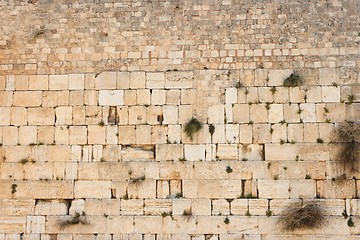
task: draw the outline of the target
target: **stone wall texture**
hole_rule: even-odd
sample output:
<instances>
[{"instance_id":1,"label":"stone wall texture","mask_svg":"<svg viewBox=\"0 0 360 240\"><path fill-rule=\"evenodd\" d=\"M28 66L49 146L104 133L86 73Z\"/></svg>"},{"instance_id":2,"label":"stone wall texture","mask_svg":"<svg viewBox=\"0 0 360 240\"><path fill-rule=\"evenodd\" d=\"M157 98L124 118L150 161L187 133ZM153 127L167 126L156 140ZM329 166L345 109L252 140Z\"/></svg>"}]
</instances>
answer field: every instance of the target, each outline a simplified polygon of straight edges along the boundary
<instances>
[{"instance_id":1,"label":"stone wall texture","mask_svg":"<svg viewBox=\"0 0 360 240\"><path fill-rule=\"evenodd\" d=\"M132 0L0 0L0 240L281 240L291 238L295 240L360 240L360 153L354 155L352 165L342 161L344 142L336 132L347 122L360 126L360 1L354 0ZM317 228L286 231L280 223L284 211L295 202L314 202L324 210L325 223ZM203 127L191 136L185 133L186 125L194 117ZM283 86L288 76L300 76L302 83L294 87ZM359 130L353 141L359 145Z\"/></svg>"}]
</instances>

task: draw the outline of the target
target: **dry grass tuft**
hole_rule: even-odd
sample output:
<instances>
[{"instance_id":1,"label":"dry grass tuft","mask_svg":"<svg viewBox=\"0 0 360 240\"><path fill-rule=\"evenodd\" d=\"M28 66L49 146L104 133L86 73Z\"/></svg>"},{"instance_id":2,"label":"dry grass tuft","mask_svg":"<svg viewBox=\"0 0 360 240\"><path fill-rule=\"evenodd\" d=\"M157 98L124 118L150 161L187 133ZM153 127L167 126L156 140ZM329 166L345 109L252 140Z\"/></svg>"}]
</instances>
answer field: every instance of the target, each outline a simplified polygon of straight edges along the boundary
<instances>
[{"instance_id":1,"label":"dry grass tuft","mask_svg":"<svg viewBox=\"0 0 360 240\"><path fill-rule=\"evenodd\" d=\"M299 203L291 204L287 209L283 211L280 221L282 228L287 231L291 231L305 229L311 229L320 228L325 221L324 212L317 203L313 202L306 203Z\"/></svg>"}]
</instances>

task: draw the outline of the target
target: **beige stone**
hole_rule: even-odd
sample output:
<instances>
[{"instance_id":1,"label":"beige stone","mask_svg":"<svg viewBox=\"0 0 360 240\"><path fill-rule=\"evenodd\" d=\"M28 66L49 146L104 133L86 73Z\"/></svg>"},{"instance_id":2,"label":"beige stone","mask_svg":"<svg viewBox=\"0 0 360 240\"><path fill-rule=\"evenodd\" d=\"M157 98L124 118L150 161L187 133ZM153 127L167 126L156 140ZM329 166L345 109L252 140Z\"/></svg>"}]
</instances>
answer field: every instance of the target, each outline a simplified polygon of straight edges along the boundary
<instances>
[{"instance_id":1,"label":"beige stone","mask_svg":"<svg viewBox=\"0 0 360 240\"><path fill-rule=\"evenodd\" d=\"M28 124L31 125L54 125L55 121L55 113L53 108L28 108Z\"/></svg>"},{"instance_id":2,"label":"beige stone","mask_svg":"<svg viewBox=\"0 0 360 240\"><path fill-rule=\"evenodd\" d=\"M186 144L188 145L184 145L184 151L185 159L191 161L205 160L205 145L190 145Z\"/></svg>"},{"instance_id":3,"label":"beige stone","mask_svg":"<svg viewBox=\"0 0 360 240\"><path fill-rule=\"evenodd\" d=\"M14 106L27 107L37 107L41 105L42 101L42 92L40 91L16 91L18 92L14 92L14 96L13 103Z\"/></svg>"},{"instance_id":4,"label":"beige stone","mask_svg":"<svg viewBox=\"0 0 360 240\"><path fill-rule=\"evenodd\" d=\"M178 160L184 158L183 146L179 144L160 144L156 145L156 160L161 161Z\"/></svg>"},{"instance_id":5,"label":"beige stone","mask_svg":"<svg viewBox=\"0 0 360 240\"><path fill-rule=\"evenodd\" d=\"M145 74L144 72L131 72L130 75L130 85L129 83L130 89L134 89L145 88L146 81Z\"/></svg>"},{"instance_id":6,"label":"beige stone","mask_svg":"<svg viewBox=\"0 0 360 240\"><path fill-rule=\"evenodd\" d=\"M224 160L237 160L238 158L238 148L237 144L218 144L217 148L217 152L216 155L219 159Z\"/></svg>"},{"instance_id":7,"label":"beige stone","mask_svg":"<svg viewBox=\"0 0 360 240\"><path fill-rule=\"evenodd\" d=\"M129 108L129 124L145 124L146 122L146 108L142 106L132 106L130 107Z\"/></svg>"},{"instance_id":8,"label":"beige stone","mask_svg":"<svg viewBox=\"0 0 360 240\"><path fill-rule=\"evenodd\" d=\"M259 198L270 198L274 199L281 198L289 198L289 181L287 180L260 180L262 179L258 180L258 184Z\"/></svg>"},{"instance_id":9,"label":"beige stone","mask_svg":"<svg viewBox=\"0 0 360 240\"><path fill-rule=\"evenodd\" d=\"M130 83L130 72L118 72L117 75L117 89L129 89Z\"/></svg>"},{"instance_id":10,"label":"beige stone","mask_svg":"<svg viewBox=\"0 0 360 240\"><path fill-rule=\"evenodd\" d=\"M49 78L49 90L67 90L69 87L69 76L67 75L50 75Z\"/></svg>"},{"instance_id":11,"label":"beige stone","mask_svg":"<svg viewBox=\"0 0 360 240\"><path fill-rule=\"evenodd\" d=\"M268 85L271 86L279 86L283 85L283 81L293 73L293 70L289 69L285 69L287 70L269 70L269 75L268 73L269 80Z\"/></svg>"},{"instance_id":12,"label":"beige stone","mask_svg":"<svg viewBox=\"0 0 360 240\"><path fill-rule=\"evenodd\" d=\"M160 88L164 88L165 84L165 74L162 72L149 72L147 73L146 74L146 88L155 89Z\"/></svg>"},{"instance_id":13,"label":"beige stone","mask_svg":"<svg viewBox=\"0 0 360 240\"><path fill-rule=\"evenodd\" d=\"M96 90L101 89L116 89L117 85L117 73L115 72L101 72L95 79L95 88Z\"/></svg>"},{"instance_id":14,"label":"beige stone","mask_svg":"<svg viewBox=\"0 0 360 240\"><path fill-rule=\"evenodd\" d=\"M31 90L48 90L49 86L49 79L48 75L31 75L29 76L28 85L28 89Z\"/></svg>"},{"instance_id":15,"label":"beige stone","mask_svg":"<svg viewBox=\"0 0 360 240\"><path fill-rule=\"evenodd\" d=\"M151 92L151 104L154 105L164 105L166 102L166 91L164 90L160 90L156 89Z\"/></svg>"},{"instance_id":16,"label":"beige stone","mask_svg":"<svg viewBox=\"0 0 360 240\"><path fill-rule=\"evenodd\" d=\"M96 181L98 182L90 181L76 181L75 183L74 190L74 194L76 198L111 198L111 182L109 181Z\"/></svg>"},{"instance_id":17,"label":"beige stone","mask_svg":"<svg viewBox=\"0 0 360 240\"><path fill-rule=\"evenodd\" d=\"M124 104L124 91L122 90L100 90L99 93L99 105L113 106L122 105Z\"/></svg>"},{"instance_id":18,"label":"beige stone","mask_svg":"<svg viewBox=\"0 0 360 240\"><path fill-rule=\"evenodd\" d=\"M45 200L41 200L36 204L35 209L35 214L38 215L66 215L68 210L66 205L65 202L62 202L58 200L49 200L51 201Z\"/></svg>"},{"instance_id":19,"label":"beige stone","mask_svg":"<svg viewBox=\"0 0 360 240\"><path fill-rule=\"evenodd\" d=\"M208 110L208 123L213 124L217 124L224 123L225 114L224 113L224 105L213 105L215 106L210 106Z\"/></svg>"},{"instance_id":20,"label":"beige stone","mask_svg":"<svg viewBox=\"0 0 360 240\"><path fill-rule=\"evenodd\" d=\"M340 88L333 86L323 86L322 89L322 101L325 102L340 102Z\"/></svg>"}]
</instances>

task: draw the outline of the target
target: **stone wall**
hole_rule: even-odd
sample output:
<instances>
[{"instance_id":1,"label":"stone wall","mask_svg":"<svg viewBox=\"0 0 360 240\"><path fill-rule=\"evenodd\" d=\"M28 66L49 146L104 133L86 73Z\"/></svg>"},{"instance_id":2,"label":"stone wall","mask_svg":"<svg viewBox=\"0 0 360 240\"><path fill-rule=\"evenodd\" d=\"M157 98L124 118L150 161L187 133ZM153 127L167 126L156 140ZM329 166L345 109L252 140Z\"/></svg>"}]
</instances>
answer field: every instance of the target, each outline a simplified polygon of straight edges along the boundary
<instances>
[{"instance_id":1,"label":"stone wall","mask_svg":"<svg viewBox=\"0 0 360 240\"><path fill-rule=\"evenodd\" d=\"M245 1L117 1L110 0L76 1L9 1L0 1L2 35L0 44L0 240L55 240L163 240L167 239L190 240L236 240L322 239L330 240L357 239L360 232L359 154L351 166L341 161L343 139L339 139L337 131L346 122L358 123L360 119L359 3L355 1ZM283 230L279 220L291 203L313 201L325 211L325 224L320 228L290 231ZM184 128L193 117L203 125L200 131L187 136ZM285 87L283 81L293 74L303 79L299 86Z\"/></svg>"}]
</instances>

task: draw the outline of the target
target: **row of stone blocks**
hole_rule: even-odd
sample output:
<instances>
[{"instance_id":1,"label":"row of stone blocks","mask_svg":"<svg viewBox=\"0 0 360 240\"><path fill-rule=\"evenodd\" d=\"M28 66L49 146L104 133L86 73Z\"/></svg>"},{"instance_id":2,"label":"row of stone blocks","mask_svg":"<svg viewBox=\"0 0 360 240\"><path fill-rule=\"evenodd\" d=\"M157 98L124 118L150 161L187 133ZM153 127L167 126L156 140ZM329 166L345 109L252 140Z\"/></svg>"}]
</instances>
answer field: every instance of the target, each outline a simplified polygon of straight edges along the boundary
<instances>
[{"instance_id":1,"label":"row of stone blocks","mask_svg":"<svg viewBox=\"0 0 360 240\"><path fill-rule=\"evenodd\" d=\"M153 105L145 106L117 106L86 106L85 105L73 106L41 107L11 107L1 106L0 109L1 116L0 121L0 126L39 126L96 125L101 122L107 125L173 125L186 124L195 114L195 107L189 104L185 105L169 105L157 106ZM342 122L351 117L350 111L359 106L358 104L353 104L356 106L349 106L344 103L331 103L327 104L321 103L283 104L276 104L270 103L239 104L218 104L210 106L206 112L206 117L199 118L205 124L246 124L269 123L273 124L286 123L318 123Z\"/></svg>"},{"instance_id":2,"label":"row of stone blocks","mask_svg":"<svg viewBox=\"0 0 360 240\"><path fill-rule=\"evenodd\" d=\"M300 230L292 232L284 232L279 225L277 216L220 216L186 216L181 215L177 216L85 216L87 224L77 224L61 228L61 222L69 218L69 216L36 216L20 217L16 216L10 217L2 217L2 223L0 231L10 233L18 233L25 232L28 234L91 234L114 234L118 235L123 234L161 234L184 234L185 231L188 235L204 234L265 234L284 235L288 238L290 234L309 235L331 235L335 233L345 236L359 234L360 228L356 226L350 228L347 224L347 220L342 216L326 216L327 224L318 229L304 230ZM359 222L360 218L354 215L352 218L354 222ZM235 240L239 238L231 238Z\"/></svg>"},{"instance_id":3,"label":"row of stone blocks","mask_svg":"<svg viewBox=\"0 0 360 240\"><path fill-rule=\"evenodd\" d=\"M224 160L259 161L263 160L272 161L327 161L325 160L337 161L340 155L343 146L341 142L328 144L322 143L283 143L249 144L167 144L118 145L113 144L105 145L47 145L3 146L0 147L0 157L6 162L70 162L92 162L149 161L217 161Z\"/></svg>"},{"instance_id":4,"label":"row of stone blocks","mask_svg":"<svg viewBox=\"0 0 360 240\"><path fill-rule=\"evenodd\" d=\"M1 180L2 188L0 194L3 198L9 198L13 197L20 198L51 199L62 198L62 199L81 198L144 198L148 199L155 198L167 198L177 196L183 196L190 199L205 198L217 199L226 198L232 199L239 198L243 196L252 196L261 198L280 199L316 198L334 198L338 199L358 197L358 180L349 179L339 180L317 180L309 179L305 176L302 180L296 179L289 180L283 179L261 179L257 180L235 179L226 179L210 180L206 179L196 180L164 180L148 179L144 176L137 176L127 180L39 180Z\"/></svg>"},{"instance_id":5,"label":"row of stone blocks","mask_svg":"<svg viewBox=\"0 0 360 240\"><path fill-rule=\"evenodd\" d=\"M310 240L357 240L359 239L357 235L335 234L328 234L294 233L290 235L286 233L282 234L251 234L237 233L207 234L185 234L187 233L179 234L77 234L60 233L58 234L0 234L0 240L52 240L56 237L57 240L286 240L290 238L296 240L301 240L305 239Z\"/></svg>"},{"instance_id":6,"label":"row of stone blocks","mask_svg":"<svg viewBox=\"0 0 360 240\"><path fill-rule=\"evenodd\" d=\"M283 86L285 79L295 72L293 69L275 69L271 70L263 69L255 69L253 70L208 70L153 72L149 71L113 72L106 71L98 74L88 73L57 75L14 75L0 76L0 90L5 90L9 91L18 90L29 90L33 91L40 90L89 90L93 89L98 90L131 89L193 89L195 80L203 80L207 78L213 78L213 80L230 81L233 85L240 81L242 86L248 87ZM340 68L302 69L296 73L303 78L305 85L310 86L325 86L348 85L359 83L360 75L357 71L350 69Z\"/></svg>"}]
</instances>

